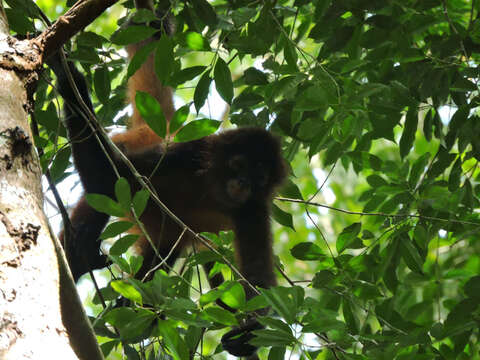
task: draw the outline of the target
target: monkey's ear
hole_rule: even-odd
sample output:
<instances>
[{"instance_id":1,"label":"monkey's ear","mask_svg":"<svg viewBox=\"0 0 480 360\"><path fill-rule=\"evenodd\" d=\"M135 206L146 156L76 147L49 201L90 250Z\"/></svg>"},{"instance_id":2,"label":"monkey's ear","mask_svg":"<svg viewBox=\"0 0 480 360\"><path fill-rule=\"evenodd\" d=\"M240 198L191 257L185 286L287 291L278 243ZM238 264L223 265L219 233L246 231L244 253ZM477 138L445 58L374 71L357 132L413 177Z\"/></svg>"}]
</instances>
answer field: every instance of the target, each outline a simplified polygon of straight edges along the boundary
<instances>
[{"instance_id":1,"label":"monkey's ear","mask_svg":"<svg viewBox=\"0 0 480 360\"><path fill-rule=\"evenodd\" d=\"M252 318L243 325L239 327L233 329L227 333L222 336L221 341L223 349L232 355L239 357L247 357L252 355L256 352L257 348L249 343L248 342L256 336L250 332L264 328L255 318Z\"/></svg>"}]
</instances>

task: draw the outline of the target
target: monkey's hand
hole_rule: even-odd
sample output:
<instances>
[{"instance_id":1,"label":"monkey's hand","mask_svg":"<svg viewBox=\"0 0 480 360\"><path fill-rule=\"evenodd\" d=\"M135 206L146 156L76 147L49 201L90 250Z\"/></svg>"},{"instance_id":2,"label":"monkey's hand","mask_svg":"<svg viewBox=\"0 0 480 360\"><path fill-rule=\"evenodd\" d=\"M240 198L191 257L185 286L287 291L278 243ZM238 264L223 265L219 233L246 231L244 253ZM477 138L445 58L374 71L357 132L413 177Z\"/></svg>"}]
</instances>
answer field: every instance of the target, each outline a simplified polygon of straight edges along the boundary
<instances>
[{"instance_id":1,"label":"monkey's hand","mask_svg":"<svg viewBox=\"0 0 480 360\"><path fill-rule=\"evenodd\" d=\"M252 355L256 352L257 348L249 343L248 342L256 336L250 332L264 328L255 318L251 318L244 324L240 326L235 328L222 336L221 341L223 349L230 353L232 355L240 357L247 357Z\"/></svg>"}]
</instances>

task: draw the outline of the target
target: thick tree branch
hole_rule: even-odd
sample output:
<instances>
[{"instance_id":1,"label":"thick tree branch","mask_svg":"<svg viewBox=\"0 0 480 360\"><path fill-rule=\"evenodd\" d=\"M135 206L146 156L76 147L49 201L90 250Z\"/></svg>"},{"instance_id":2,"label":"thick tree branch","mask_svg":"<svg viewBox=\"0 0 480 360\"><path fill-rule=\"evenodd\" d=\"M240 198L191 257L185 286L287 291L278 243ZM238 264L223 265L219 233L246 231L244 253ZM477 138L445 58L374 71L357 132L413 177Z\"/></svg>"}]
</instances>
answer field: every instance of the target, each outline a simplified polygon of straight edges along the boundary
<instances>
[{"instance_id":1,"label":"thick tree branch","mask_svg":"<svg viewBox=\"0 0 480 360\"><path fill-rule=\"evenodd\" d=\"M71 7L69 11L63 15L59 17L55 23L36 38L32 40L41 47L43 57L43 62L51 55L57 51L72 37L92 22L109 7L119 0L86 0L84 1L78 1L75 5Z\"/></svg>"}]
</instances>

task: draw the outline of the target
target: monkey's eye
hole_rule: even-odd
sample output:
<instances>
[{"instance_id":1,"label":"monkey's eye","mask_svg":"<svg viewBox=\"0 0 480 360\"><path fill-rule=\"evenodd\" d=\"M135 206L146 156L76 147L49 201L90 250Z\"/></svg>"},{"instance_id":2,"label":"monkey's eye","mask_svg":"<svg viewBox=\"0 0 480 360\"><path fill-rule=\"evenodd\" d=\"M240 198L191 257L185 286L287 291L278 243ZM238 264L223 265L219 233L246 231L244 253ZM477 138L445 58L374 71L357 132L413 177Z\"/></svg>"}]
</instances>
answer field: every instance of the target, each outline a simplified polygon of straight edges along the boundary
<instances>
[{"instance_id":1,"label":"monkey's eye","mask_svg":"<svg viewBox=\"0 0 480 360\"><path fill-rule=\"evenodd\" d=\"M233 170L239 172L241 172L246 169L247 165L247 163L245 157L241 155L236 155L229 159L228 163L228 167Z\"/></svg>"}]
</instances>

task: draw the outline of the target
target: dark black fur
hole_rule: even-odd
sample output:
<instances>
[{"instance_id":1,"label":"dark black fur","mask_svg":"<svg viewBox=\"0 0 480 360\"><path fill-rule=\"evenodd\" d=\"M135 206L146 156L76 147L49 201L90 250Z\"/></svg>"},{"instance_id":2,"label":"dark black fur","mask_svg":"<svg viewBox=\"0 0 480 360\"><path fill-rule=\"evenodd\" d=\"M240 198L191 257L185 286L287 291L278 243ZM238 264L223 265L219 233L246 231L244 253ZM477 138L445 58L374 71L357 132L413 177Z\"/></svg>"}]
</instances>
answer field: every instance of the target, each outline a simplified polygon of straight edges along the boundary
<instances>
[{"instance_id":1,"label":"dark black fur","mask_svg":"<svg viewBox=\"0 0 480 360\"><path fill-rule=\"evenodd\" d=\"M139 149L121 148L140 174L148 176L156 169L155 175L150 180L161 199L174 213L196 232L206 231L215 232L226 229L233 229L235 233L235 245L238 265L243 276L254 286L268 287L276 284L273 267L270 221L270 204L274 189L281 183L285 176L285 167L280 154L280 147L276 138L263 129L244 128L228 131L193 141L170 145L166 154L162 144L158 144ZM59 92L65 100L66 127L71 141L74 161L82 182L87 193L98 193L113 197L117 177L103 149L102 144L121 176L128 179L133 189L139 189L138 185L131 173L117 154L110 150L108 145L97 132L98 138L80 111L80 105L74 95L64 70L56 57L48 63L57 76ZM104 257L100 255L98 238L109 217L95 212L85 203L80 205L71 219L76 235L67 253L75 280L90 269L106 266ZM163 215L155 204L150 203L141 219L156 243L161 254L167 254L182 230L170 219L166 218L161 238L157 239L156 231ZM255 321L251 321L246 325L227 334L222 338L223 347L233 355L248 356L256 349L247 343L252 337L250 331L262 327ZM83 100L93 113L93 108L84 78L70 62L69 67ZM145 259L141 276L158 261L147 243L140 243L139 247ZM251 298L255 293L246 285L247 298ZM187 236L179 248L186 246L191 239ZM237 159L238 163L230 165L232 159ZM179 251L169 261L174 261ZM156 167L161 157L163 161Z\"/></svg>"}]
</instances>

